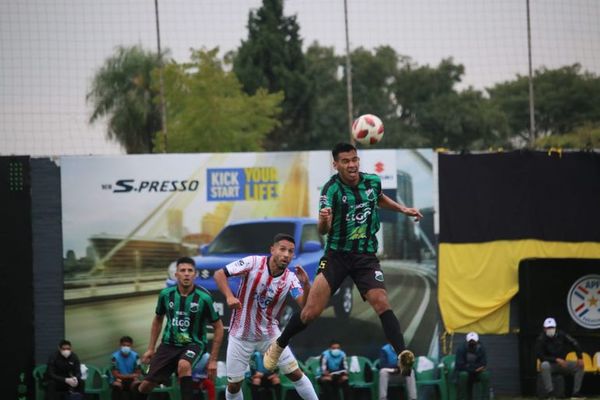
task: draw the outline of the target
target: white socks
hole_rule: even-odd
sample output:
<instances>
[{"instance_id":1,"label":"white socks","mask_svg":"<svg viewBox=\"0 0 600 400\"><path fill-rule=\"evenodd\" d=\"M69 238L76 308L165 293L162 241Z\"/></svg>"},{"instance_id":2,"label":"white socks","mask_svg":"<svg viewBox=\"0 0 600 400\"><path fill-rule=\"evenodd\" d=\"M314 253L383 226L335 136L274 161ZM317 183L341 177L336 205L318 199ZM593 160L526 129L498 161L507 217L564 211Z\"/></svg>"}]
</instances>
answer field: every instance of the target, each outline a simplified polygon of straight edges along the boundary
<instances>
[{"instance_id":1,"label":"white socks","mask_svg":"<svg viewBox=\"0 0 600 400\"><path fill-rule=\"evenodd\" d=\"M243 400L243 392L241 388L240 389L238 392L234 394L229 392L228 387L225 391L225 396L226 400Z\"/></svg>"},{"instance_id":2,"label":"white socks","mask_svg":"<svg viewBox=\"0 0 600 400\"><path fill-rule=\"evenodd\" d=\"M302 378L297 381L293 382L296 390L300 397L305 400L319 400L312 384L306 375L303 375Z\"/></svg>"},{"instance_id":3,"label":"white socks","mask_svg":"<svg viewBox=\"0 0 600 400\"><path fill-rule=\"evenodd\" d=\"M303 375L302 378L297 381L293 382L296 390L302 399L307 400L319 400L312 384L306 375ZM243 392L241 389L235 394L231 393L226 388L225 395L226 400L243 400Z\"/></svg>"}]
</instances>

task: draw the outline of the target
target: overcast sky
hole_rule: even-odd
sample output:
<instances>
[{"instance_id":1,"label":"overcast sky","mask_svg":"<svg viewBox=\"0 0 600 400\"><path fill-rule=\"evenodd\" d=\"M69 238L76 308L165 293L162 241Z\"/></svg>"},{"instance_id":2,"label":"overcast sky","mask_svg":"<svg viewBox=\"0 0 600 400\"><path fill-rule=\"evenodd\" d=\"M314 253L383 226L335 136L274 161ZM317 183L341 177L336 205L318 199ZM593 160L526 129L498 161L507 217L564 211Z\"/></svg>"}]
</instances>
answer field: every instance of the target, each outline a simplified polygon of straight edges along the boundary
<instances>
[{"instance_id":1,"label":"overcast sky","mask_svg":"<svg viewBox=\"0 0 600 400\"><path fill-rule=\"evenodd\" d=\"M115 46L139 44L152 50L156 49L154 0L0 0L0 154L58 155L63 154L112 154L122 152L118 145L105 139L105 126L101 123L88 125L90 109L84 100L94 73L113 52ZM526 0L348 0L350 48L363 47L370 49L380 45L391 45L398 53L410 56L416 63L436 65L442 58L451 57L467 67L463 87L469 85L481 89L527 72ZM590 71L600 73L600 0L531 0L533 55L534 67L544 66L552 68L577 62ZM261 0L159 0L161 43L177 61L186 61L189 56L189 48L211 48L218 45L223 52L236 48L247 35L246 26L249 9L260 7ZM289 0L285 2L285 15L297 15L305 47L314 41L335 48L340 55L345 49L343 0Z\"/></svg>"}]
</instances>

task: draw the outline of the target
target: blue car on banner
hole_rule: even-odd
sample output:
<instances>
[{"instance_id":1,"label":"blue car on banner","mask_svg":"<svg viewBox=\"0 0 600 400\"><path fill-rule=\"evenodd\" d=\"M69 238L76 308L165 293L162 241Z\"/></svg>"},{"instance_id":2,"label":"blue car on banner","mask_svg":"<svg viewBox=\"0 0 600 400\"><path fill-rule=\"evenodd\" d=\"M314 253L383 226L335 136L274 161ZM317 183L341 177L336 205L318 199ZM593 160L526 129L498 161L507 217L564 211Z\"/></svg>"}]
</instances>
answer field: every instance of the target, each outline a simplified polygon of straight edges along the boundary
<instances>
[{"instance_id":1,"label":"blue car on banner","mask_svg":"<svg viewBox=\"0 0 600 400\"><path fill-rule=\"evenodd\" d=\"M286 233L294 236L296 244L295 256L290 264L289 269L301 264L313 282L320 259L323 254L323 239L317 229L317 220L310 218L287 217L236 221L224 227L211 243L200 246L200 255L193 257L198 273L195 281L196 285L204 287L211 292L215 301L215 308L223 318L225 326L229 323L230 311L213 278L215 272L231 262L250 255L268 255L273 237L278 233ZM332 297L330 303L333 307L337 317L346 318L350 316L352 309L352 281L348 278ZM285 324L296 307L296 303L289 300L280 319L281 324ZM169 267L167 285L171 286L175 285L175 261ZM235 294L240 281L238 277L231 277L228 282Z\"/></svg>"}]
</instances>

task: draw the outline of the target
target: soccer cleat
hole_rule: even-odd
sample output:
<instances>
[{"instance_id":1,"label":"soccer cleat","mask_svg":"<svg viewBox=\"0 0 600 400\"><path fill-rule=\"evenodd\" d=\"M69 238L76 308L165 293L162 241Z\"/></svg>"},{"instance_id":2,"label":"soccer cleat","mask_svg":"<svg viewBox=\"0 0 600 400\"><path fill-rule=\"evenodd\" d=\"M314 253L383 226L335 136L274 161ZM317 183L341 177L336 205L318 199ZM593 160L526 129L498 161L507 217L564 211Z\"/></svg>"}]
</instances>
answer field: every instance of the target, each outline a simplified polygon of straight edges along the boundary
<instances>
[{"instance_id":1,"label":"soccer cleat","mask_svg":"<svg viewBox=\"0 0 600 400\"><path fill-rule=\"evenodd\" d=\"M414 354L409 350L403 350L398 356L398 367L400 371L403 376L410 376L415 359Z\"/></svg>"},{"instance_id":2,"label":"soccer cleat","mask_svg":"<svg viewBox=\"0 0 600 400\"><path fill-rule=\"evenodd\" d=\"M277 341L273 341L265 353L263 357L263 364L265 368L270 371L274 371L278 363L280 357L284 349L278 345Z\"/></svg>"}]
</instances>

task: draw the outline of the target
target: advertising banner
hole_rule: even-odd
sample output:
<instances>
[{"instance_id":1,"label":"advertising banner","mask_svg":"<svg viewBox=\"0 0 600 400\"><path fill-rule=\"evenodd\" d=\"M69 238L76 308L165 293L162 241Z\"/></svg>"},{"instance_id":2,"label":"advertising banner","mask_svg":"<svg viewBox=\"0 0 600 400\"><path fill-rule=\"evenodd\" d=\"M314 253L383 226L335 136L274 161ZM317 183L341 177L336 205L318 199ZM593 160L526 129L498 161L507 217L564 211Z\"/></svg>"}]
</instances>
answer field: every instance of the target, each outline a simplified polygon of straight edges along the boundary
<instances>
[{"instance_id":1,"label":"advertising banner","mask_svg":"<svg viewBox=\"0 0 600 400\"><path fill-rule=\"evenodd\" d=\"M238 153L63 157L61 164L66 330L75 350L84 361L101 366L109 363L109 354L116 349L121 335L134 337L134 348L143 353L147 345L158 292L173 281L173 262L183 255L195 257L198 271L198 282L213 294L217 311L221 314L225 325L229 325L229 311L213 280L214 272L232 261L249 254L267 254L274 233L286 232L297 236L296 259L291 266L301 263L313 280L325 241L316 230L320 189L334 172L330 151L306 152ZM438 317L436 311L435 253L432 162L432 150L366 150L359 152L362 171L379 174L385 194L408 205L421 208L426 217L418 225L401 214L381 211L382 227L379 233L379 254L393 308L400 320L407 339L422 355L436 350ZM374 357L385 341L377 316L349 281L332 298L330 305L319 319L294 341L294 349L301 359L320 353L332 338L340 339L347 352ZM295 309L291 305L281 314L282 325ZM354 324L367 333L349 335ZM328 331L326 337L314 335L313 329ZM235 292L236 280L229 282Z\"/></svg>"}]
</instances>

